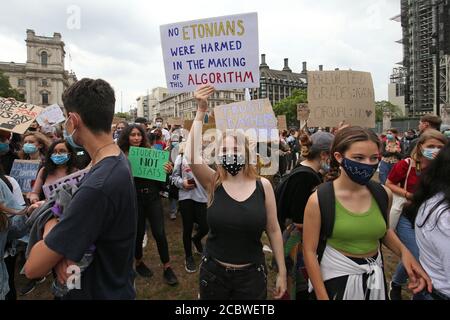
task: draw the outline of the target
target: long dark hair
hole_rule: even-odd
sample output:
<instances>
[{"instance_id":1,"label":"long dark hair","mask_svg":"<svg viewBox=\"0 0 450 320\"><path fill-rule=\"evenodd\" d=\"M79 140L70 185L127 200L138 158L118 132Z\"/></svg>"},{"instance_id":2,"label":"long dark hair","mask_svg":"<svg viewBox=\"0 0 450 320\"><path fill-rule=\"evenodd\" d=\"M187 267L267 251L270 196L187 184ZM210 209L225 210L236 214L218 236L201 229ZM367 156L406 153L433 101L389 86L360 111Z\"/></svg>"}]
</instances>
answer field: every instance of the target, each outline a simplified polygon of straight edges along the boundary
<instances>
[{"instance_id":1,"label":"long dark hair","mask_svg":"<svg viewBox=\"0 0 450 320\"><path fill-rule=\"evenodd\" d=\"M428 200L438 194L442 193L444 197L430 209L428 215L418 227L422 228L433 214L436 214L436 209L445 203L445 208L438 215L436 219L436 225L439 218L445 211L450 209L450 145L448 142L445 147L441 150L436 159L431 162L427 169L422 172L420 181L417 189L413 197L411 204L405 207L403 212L411 221L415 222L420 207Z\"/></svg>"},{"instance_id":2,"label":"long dark hair","mask_svg":"<svg viewBox=\"0 0 450 320\"><path fill-rule=\"evenodd\" d=\"M67 141L63 140L57 140L51 144L46 155L44 167L44 182L47 177L55 172L58 167L51 159L53 153L55 148L59 144L64 144L69 152L69 160L65 165L67 174L70 174L77 166L76 162L77 160L76 158L77 156L74 150Z\"/></svg>"},{"instance_id":3,"label":"long dark hair","mask_svg":"<svg viewBox=\"0 0 450 320\"><path fill-rule=\"evenodd\" d=\"M133 129L138 129L141 134L142 138L141 144L139 147L149 148L150 146L147 136L144 129L143 129L141 125L133 124L128 126L122 131L117 143L119 147L122 151L126 153L128 152L130 147L129 138Z\"/></svg>"},{"instance_id":4,"label":"long dark hair","mask_svg":"<svg viewBox=\"0 0 450 320\"><path fill-rule=\"evenodd\" d=\"M381 143L377 136L372 130L356 126L348 127L338 131L336 135L331 148L330 157L330 171L328 175L328 180L333 180L338 178L340 174L340 167L339 163L334 156L334 153L337 152L343 155L348 150L349 150L352 144L358 142L370 141L375 143L380 151Z\"/></svg>"}]
</instances>

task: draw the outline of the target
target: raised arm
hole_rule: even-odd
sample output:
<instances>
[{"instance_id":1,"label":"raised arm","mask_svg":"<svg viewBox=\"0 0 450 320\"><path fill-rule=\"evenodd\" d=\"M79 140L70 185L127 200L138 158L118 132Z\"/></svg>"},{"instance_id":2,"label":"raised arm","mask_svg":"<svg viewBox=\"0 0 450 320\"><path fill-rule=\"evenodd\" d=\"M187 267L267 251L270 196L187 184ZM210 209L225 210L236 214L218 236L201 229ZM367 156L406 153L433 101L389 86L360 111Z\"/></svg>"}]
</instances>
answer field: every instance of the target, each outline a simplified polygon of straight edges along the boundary
<instances>
[{"instance_id":1,"label":"raised arm","mask_svg":"<svg viewBox=\"0 0 450 320\"><path fill-rule=\"evenodd\" d=\"M208 108L207 98L214 92L214 87L209 85L205 85L198 88L195 92L194 96L197 102L197 112L191 128L187 142L185 156L195 176L203 187L203 188L207 189L213 178L215 171L205 164L202 157L202 131L203 121Z\"/></svg>"}]
</instances>

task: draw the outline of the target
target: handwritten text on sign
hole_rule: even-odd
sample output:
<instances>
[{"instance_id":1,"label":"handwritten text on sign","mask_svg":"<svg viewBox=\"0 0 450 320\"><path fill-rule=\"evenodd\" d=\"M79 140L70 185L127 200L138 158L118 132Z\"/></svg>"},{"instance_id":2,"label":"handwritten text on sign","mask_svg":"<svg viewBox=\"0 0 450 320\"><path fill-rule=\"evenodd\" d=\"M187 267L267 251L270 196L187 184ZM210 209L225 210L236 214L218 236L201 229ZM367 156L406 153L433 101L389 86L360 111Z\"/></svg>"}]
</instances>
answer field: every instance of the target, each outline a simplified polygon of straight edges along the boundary
<instances>
[{"instance_id":1,"label":"handwritten text on sign","mask_svg":"<svg viewBox=\"0 0 450 320\"><path fill-rule=\"evenodd\" d=\"M130 148L128 157L131 164L132 172L133 176L136 177L152 180L155 180L165 182L166 180L166 173L164 169L164 165L169 161L169 157L170 153L167 151L161 151L154 149L131 147Z\"/></svg>"},{"instance_id":2,"label":"handwritten text on sign","mask_svg":"<svg viewBox=\"0 0 450 320\"><path fill-rule=\"evenodd\" d=\"M53 125L66 121L63 113L59 105L55 104L45 108L42 113L38 116L36 120L40 126Z\"/></svg>"},{"instance_id":3,"label":"handwritten text on sign","mask_svg":"<svg viewBox=\"0 0 450 320\"><path fill-rule=\"evenodd\" d=\"M77 185L90 170L90 168L82 170L81 170L67 176L60 179L59 179L53 183L44 185L43 186L42 188L46 198L48 199L59 186L64 185Z\"/></svg>"},{"instance_id":4,"label":"handwritten text on sign","mask_svg":"<svg viewBox=\"0 0 450 320\"><path fill-rule=\"evenodd\" d=\"M308 122L308 127L335 127L340 122L344 120L349 124L356 126L361 126L371 128L375 128L375 99L373 83L371 74L367 72L349 71L315 71L313 72L308 72L308 104L311 113Z\"/></svg>"},{"instance_id":5,"label":"handwritten text on sign","mask_svg":"<svg viewBox=\"0 0 450 320\"><path fill-rule=\"evenodd\" d=\"M40 161L28 160L14 160L14 162L10 174L11 177L15 178L19 185L23 193L27 193L32 191L32 187L38 173L40 165Z\"/></svg>"},{"instance_id":6,"label":"handwritten text on sign","mask_svg":"<svg viewBox=\"0 0 450 320\"><path fill-rule=\"evenodd\" d=\"M34 105L28 104L11 99L0 98L0 129L5 131L14 132L19 134L23 134L29 127L40 113L42 112L43 108Z\"/></svg>"},{"instance_id":7,"label":"handwritten text on sign","mask_svg":"<svg viewBox=\"0 0 450 320\"><path fill-rule=\"evenodd\" d=\"M164 25L160 27L161 37L167 85L171 93L192 92L201 84L211 84L217 89L227 89L254 88L259 87L259 60L258 37L258 21L256 13L245 14L205 19L201 20Z\"/></svg>"}]
</instances>

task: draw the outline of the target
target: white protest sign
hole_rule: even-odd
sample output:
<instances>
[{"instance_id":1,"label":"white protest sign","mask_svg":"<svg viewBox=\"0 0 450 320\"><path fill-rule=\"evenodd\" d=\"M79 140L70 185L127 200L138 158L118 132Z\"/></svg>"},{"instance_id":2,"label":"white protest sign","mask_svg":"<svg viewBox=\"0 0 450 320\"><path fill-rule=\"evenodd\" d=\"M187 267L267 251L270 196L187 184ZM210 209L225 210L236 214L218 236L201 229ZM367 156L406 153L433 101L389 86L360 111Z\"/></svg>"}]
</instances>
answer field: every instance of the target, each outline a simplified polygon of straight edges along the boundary
<instances>
[{"instance_id":1,"label":"white protest sign","mask_svg":"<svg viewBox=\"0 0 450 320\"><path fill-rule=\"evenodd\" d=\"M38 106L17 101L13 99L8 99L0 97L0 129L3 130L20 134L23 134L29 127L40 113L44 109Z\"/></svg>"},{"instance_id":2,"label":"white protest sign","mask_svg":"<svg viewBox=\"0 0 450 320\"><path fill-rule=\"evenodd\" d=\"M227 129L235 130L240 129L246 132L254 131L258 136L258 140L265 140L269 138L272 140L278 138L277 119L274 113L269 99L258 99L260 100L244 101L222 106L218 106L214 108L215 127L225 133Z\"/></svg>"},{"instance_id":3,"label":"white protest sign","mask_svg":"<svg viewBox=\"0 0 450 320\"><path fill-rule=\"evenodd\" d=\"M308 71L308 103L310 114L308 121L308 127L336 127L340 122L344 120L353 126L360 126L368 128L375 128L375 99L373 83L371 74L367 72L349 71Z\"/></svg>"},{"instance_id":4,"label":"white protest sign","mask_svg":"<svg viewBox=\"0 0 450 320\"><path fill-rule=\"evenodd\" d=\"M258 23L257 12L237 15L212 18L160 26L161 39L166 75L167 86L170 93L193 92L200 84L212 84L217 90L226 89L255 88L259 87L259 56L258 33Z\"/></svg>"},{"instance_id":5,"label":"white protest sign","mask_svg":"<svg viewBox=\"0 0 450 320\"><path fill-rule=\"evenodd\" d=\"M50 106L45 108L42 112L36 119L36 120L41 127L46 126L51 126L65 121L65 118L63 113L61 109L58 104L54 104Z\"/></svg>"},{"instance_id":6,"label":"white protest sign","mask_svg":"<svg viewBox=\"0 0 450 320\"><path fill-rule=\"evenodd\" d=\"M77 185L82 179L90 170L90 168L86 168L88 169L81 170L62 178L52 183L44 185L43 186L42 188L46 198L48 199L57 188L62 185Z\"/></svg>"}]
</instances>

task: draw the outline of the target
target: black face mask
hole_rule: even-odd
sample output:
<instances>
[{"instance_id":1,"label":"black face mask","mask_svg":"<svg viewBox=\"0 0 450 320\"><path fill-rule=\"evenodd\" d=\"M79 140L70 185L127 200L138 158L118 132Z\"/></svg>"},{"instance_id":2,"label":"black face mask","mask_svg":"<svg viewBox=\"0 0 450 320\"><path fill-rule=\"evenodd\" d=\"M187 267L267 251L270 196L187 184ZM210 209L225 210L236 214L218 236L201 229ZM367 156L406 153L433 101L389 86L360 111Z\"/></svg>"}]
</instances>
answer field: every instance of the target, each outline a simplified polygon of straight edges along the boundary
<instances>
[{"instance_id":1,"label":"black face mask","mask_svg":"<svg viewBox=\"0 0 450 320\"><path fill-rule=\"evenodd\" d=\"M242 155L234 154L230 154L226 155L222 155L221 163L223 167L230 175L235 176L240 172L245 165L244 157Z\"/></svg>"}]
</instances>

